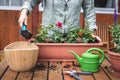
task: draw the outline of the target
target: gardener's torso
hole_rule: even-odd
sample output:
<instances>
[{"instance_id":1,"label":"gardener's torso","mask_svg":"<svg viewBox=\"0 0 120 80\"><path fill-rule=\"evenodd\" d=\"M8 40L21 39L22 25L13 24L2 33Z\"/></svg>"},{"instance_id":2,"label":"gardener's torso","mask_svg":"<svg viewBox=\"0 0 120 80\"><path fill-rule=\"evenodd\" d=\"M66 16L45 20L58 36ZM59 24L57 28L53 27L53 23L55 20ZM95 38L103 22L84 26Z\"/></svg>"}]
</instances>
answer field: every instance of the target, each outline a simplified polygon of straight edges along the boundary
<instances>
[{"instance_id":1,"label":"gardener's torso","mask_svg":"<svg viewBox=\"0 0 120 80\"><path fill-rule=\"evenodd\" d=\"M80 20L80 12L83 0L46 0L46 2L44 2L44 9L42 23L45 27L46 26L51 23L53 23L62 22L63 24L62 31L63 33L67 33L68 29L70 30L76 28L76 27L73 26L78 26L77 28L79 28Z\"/></svg>"}]
</instances>

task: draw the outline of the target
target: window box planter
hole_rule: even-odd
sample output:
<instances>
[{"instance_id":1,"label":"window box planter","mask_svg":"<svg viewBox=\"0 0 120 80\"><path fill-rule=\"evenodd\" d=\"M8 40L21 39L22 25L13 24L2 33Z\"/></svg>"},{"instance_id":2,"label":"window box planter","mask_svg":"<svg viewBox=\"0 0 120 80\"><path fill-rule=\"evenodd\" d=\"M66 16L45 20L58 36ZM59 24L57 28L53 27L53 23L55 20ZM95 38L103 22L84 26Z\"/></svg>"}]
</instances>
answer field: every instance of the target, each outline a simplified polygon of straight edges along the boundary
<instances>
[{"instance_id":1,"label":"window box planter","mask_svg":"<svg viewBox=\"0 0 120 80\"><path fill-rule=\"evenodd\" d=\"M87 51L86 50L90 49L88 48L94 48L92 47L99 48L104 44L100 41L98 42L100 43L36 43L36 44L39 48L38 62L39 61L76 61L75 57L70 53L69 54L68 50L72 50L76 52L79 56L83 55L81 54Z\"/></svg>"}]
</instances>

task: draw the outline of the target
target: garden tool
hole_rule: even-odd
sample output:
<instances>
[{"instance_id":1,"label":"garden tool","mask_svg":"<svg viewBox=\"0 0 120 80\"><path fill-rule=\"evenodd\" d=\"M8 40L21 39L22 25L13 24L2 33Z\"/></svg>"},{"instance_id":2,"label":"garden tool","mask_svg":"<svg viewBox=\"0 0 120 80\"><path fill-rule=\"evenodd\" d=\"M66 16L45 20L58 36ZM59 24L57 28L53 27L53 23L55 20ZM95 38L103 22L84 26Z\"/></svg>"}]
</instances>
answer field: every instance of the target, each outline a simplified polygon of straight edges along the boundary
<instances>
[{"instance_id":1,"label":"garden tool","mask_svg":"<svg viewBox=\"0 0 120 80\"><path fill-rule=\"evenodd\" d=\"M90 72L79 71L71 70L67 70L63 72L66 73L70 73L70 72L75 74L86 75L92 75L94 73Z\"/></svg>"},{"instance_id":2,"label":"garden tool","mask_svg":"<svg viewBox=\"0 0 120 80\"><path fill-rule=\"evenodd\" d=\"M65 74L69 74L70 76L75 78L77 80L84 80L81 78L76 74L74 73L76 72L70 71L64 71Z\"/></svg>"},{"instance_id":3,"label":"garden tool","mask_svg":"<svg viewBox=\"0 0 120 80\"><path fill-rule=\"evenodd\" d=\"M105 55L104 56L104 51L98 48L92 48L88 49L85 53L82 54L82 58L76 53L74 51L70 50L68 51L74 55L78 62L81 66L82 71L93 72L98 72L100 64L103 62ZM102 54L101 59L98 54L94 53L93 55L92 51L96 51Z\"/></svg>"},{"instance_id":4,"label":"garden tool","mask_svg":"<svg viewBox=\"0 0 120 80\"><path fill-rule=\"evenodd\" d=\"M20 31L20 33L22 36L23 37L26 39L30 39L32 36L32 35L28 29L27 31L26 25L23 25Z\"/></svg>"}]
</instances>

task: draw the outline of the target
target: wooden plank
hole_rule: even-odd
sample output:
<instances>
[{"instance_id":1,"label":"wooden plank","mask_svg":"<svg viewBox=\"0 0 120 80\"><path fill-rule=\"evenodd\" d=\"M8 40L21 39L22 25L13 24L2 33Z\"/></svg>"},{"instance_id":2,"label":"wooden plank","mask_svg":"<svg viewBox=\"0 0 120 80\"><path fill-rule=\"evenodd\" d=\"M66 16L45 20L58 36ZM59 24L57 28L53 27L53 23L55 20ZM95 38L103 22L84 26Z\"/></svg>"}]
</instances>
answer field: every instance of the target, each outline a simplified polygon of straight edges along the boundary
<instances>
[{"instance_id":1,"label":"wooden plank","mask_svg":"<svg viewBox=\"0 0 120 80\"><path fill-rule=\"evenodd\" d=\"M104 80L102 79L107 80L111 80L109 78L103 70L104 69L100 68L99 72L94 73L94 76L96 80Z\"/></svg>"},{"instance_id":2,"label":"wooden plank","mask_svg":"<svg viewBox=\"0 0 120 80\"><path fill-rule=\"evenodd\" d=\"M75 67L73 66L73 62L62 62L63 72L67 70L75 70ZM63 73L64 77L64 80L75 80L75 78L71 77L69 74Z\"/></svg>"},{"instance_id":3,"label":"wooden plank","mask_svg":"<svg viewBox=\"0 0 120 80\"><path fill-rule=\"evenodd\" d=\"M32 80L32 75L33 77L34 68L33 70L22 72L19 73L17 79L18 80Z\"/></svg>"},{"instance_id":4,"label":"wooden plank","mask_svg":"<svg viewBox=\"0 0 120 80\"><path fill-rule=\"evenodd\" d=\"M79 75L79 77L80 77L84 80L94 80L93 75ZM76 71L82 71L80 66L78 62L74 62L75 68L76 66Z\"/></svg>"},{"instance_id":5,"label":"wooden plank","mask_svg":"<svg viewBox=\"0 0 120 80\"><path fill-rule=\"evenodd\" d=\"M108 67L112 65L105 59L101 66L102 66L102 67L106 73L111 79L112 80L120 80L120 78L117 78L109 74L109 73L106 69L105 67L107 66Z\"/></svg>"},{"instance_id":6,"label":"wooden plank","mask_svg":"<svg viewBox=\"0 0 120 80\"><path fill-rule=\"evenodd\" d=\"M20 73L12 71L12 70L9 69L11 68L7 68L8 66L5 59L0 63L0 80L75 80L75 78L71 77L70 76L70 75L63 74L62 69L63 71L68 70L75 70L79 71L82 69L79 66L78 62L50 62L49 65L49 72L48 69L48 62L38 62L35 68L35 72L33 69L31 72L31 70L27 72L20 72ZM91 75L78 75L84 80L104 80L102 79L107 80L118 80L120 79L113 76L111 76L108 72L105 67L108 66L108 67L112 65L108 62L109 58L108 60L105 59L101 65L99 72L93 74L93 76ZM33 74L34 72L34 76Z\"/></svg>"},{"instance_id":7,"label":"wooden plank","mask_svg":"<svg viewBox=\"0 0 120 80\"><path fill-rule=\"evenodd\" d=\"M48 80L62 80L62 64L61 66L60 62L50 62L49 67L49 71Z\"/></svg>"},{"instance_id":8,"label":"wooden plank","mask_svg":"<svg viewBox=\"0 0 120 80\"><path fill-rule=\"evenodd\" d=\"M13 71L9 68L7 70L1 79L2 80L15 80L17 75L17 72Z\"/></svg>"},{"instance_id":9,"label":"wooden plank","mask_svg":"<svg viewBox=\"0 0 120 80\"><path fill-rule=\"evenodd\" d=\"M47 76L48 68L48 62L38 62L35 68L35 71L33 76L33 80L47 80Z\"/></svg>"},{"instance_id":10,"label":"wooden plank","mask_svg":"<svg viewBox=\"0 0 120 80\"><path fill-rule=\"evenodd\" d=\"M107 61L110 62L110 59L108 53L106 53L105 56Z\"/></svg>"},{"instance_id":11,"label":"wooden plank","mask_svg":"<svg viewBox=\"0 0 120 80\"><path fill-rule=\"evenodd\" d=\"M1 63L0 64L0 80L4 72L7 68L8 66L6 60L7 59L3 59Z\"/></svg>"}]
</instances>

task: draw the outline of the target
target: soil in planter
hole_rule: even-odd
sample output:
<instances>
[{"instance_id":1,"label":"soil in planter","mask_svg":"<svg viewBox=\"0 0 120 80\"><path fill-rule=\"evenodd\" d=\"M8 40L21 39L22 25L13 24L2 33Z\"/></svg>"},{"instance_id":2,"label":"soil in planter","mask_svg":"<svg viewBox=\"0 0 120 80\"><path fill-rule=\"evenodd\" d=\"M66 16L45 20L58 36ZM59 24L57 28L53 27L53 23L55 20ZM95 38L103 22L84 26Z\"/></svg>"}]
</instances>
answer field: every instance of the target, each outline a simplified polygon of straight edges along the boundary
<instances>
[{"instance_id":1,"label":"soil in planter","mask_svg":"<svg viewBox=\"0 0 120 80\"><path fill-rule=\"evenodd\" d=\"M111 52L115 52L118 53L115 48L111 48L110 50Z\"/></svg>"},{"instance_id":2,"label":"soil in planter","mask_svg":"<svg viewBox=\"0 0 120 80\"><path fill-rule=\"evenodd\" d=\"M90 41L87 43L99 43L99 41L97 39L93 42L94 41Z\"/></svg>"}]
</instances>

